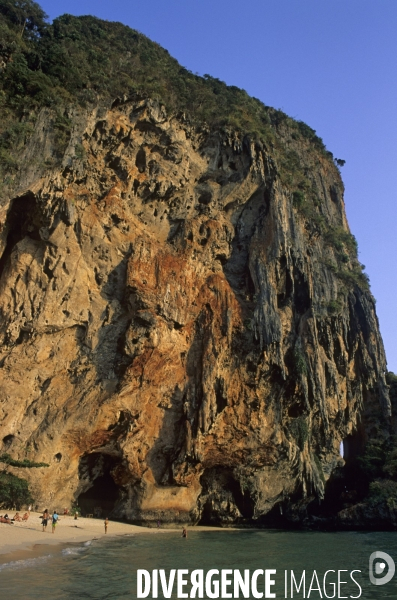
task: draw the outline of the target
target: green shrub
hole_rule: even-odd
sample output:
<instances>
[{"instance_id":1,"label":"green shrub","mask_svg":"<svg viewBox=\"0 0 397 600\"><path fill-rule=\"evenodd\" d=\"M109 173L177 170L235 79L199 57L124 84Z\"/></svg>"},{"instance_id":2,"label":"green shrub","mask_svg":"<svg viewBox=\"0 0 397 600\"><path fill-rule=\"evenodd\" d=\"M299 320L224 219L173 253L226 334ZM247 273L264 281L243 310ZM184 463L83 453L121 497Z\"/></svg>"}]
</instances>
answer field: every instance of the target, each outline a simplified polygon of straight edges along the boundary
<instances>
[{"instance_id":1,"label":"green shrub","mask_svg":"<svg viewBox=\"0 0 397 600\"><path fill-rule=\"evenodd\" d=\"M332 300L328 303L327 308L328 312L332 315L336 315L340 313L343 307L342 303L338 300Z\"/></svg>"},{"instance_id":2,"label":"green shrub","mask_svg":"<svg viewBox=\"0 0 397 600\"><path fill-rule=\"evenodd\" d=\"M316 208L312 202L307 201L305 202L301 202L298 208L300 212L305 218L307 222L311 229L316 231L318 234L322 234L327 228L327 223L325 217L316 210Z\"/></svg>"},{"instance_id":3,"label":"green shrub","mask_svg":"<svg viewBox=\"0 0 397 600\"><path fill-rule=\"evenodd\" d=\"M383 472L389 477L393 479L397 479L397 449L395 448L390 450L390 451L386 453L385 463L383 467Z\"/></svg>"},{"instance_id":4,"label":"green shrub","mask_svg":"<svg viewBox=\"0 0 397 600\"><path fill-rule=\"evenodd\" d=\"M385 503L391 508L395 508L397 501L397 482L385 479L386 480L378 480L371 482L369 486L369 490L368 499L371 504L377 504L381 502Z\"/></svg>"},{"instance_id":5,"label":"green shrub","mask_svg":"<svg viewBox=\"0 0 397 600\"><path fill-rule=\"evenodd\" d=\"M47 25L46 24L47 15L37 3L32 0L0 0L0 14L4 15L7 18L8 22L16 26L18 32L21 37L24 34L34 39L44 31Z\"/></svg>"},{"instance_id":6,"label":"green shrub","mask_svg":"<svg viewBox=\"0 0 397 600\"><path fill-rule=\"evenodd\" d=\"M356 256L358 248L356 238L352 234L341 227L330 227L325 231L324 236L325 240L332 246L341 252L345 248Z\"/></svg>"},{"instance_id":7,"label":"green shrub","mask_svg":"<svg viewBox=\"0 0 397 600\"><path fill-rule=\"evenodd\" d=\"M72 507L70 513L73 517L77 512L78 517L82 516L81 515L81 509L78 505L77 502L73 502L72 505Z\"/></svg>"},{"instance_id":8,"label":"green shrub","mask_svg":"<svg viewBox=\"0 0 397 600\"><path fill-rule=\"evenodd\" d=\"M299 348L295 348L293 353L294 363L294 370L295 374L299 376L302 375L307 375L307 363L305 357L303 353Z\"/></svg>"},{"instance_id":9,"label":"green shrub","mask_svg":"<svg viewBox=\"0 0 397 600\"><path fill-rule=\"evenodd\" d=\"M382 476L383 469L386 459L386 451L383 444L370 443L366 446L364 454L358 458L358 463L363 476L369 480L371 480Z\"/></svg>"},{"instance_id":10,"label":"green shrub","mask_svg":"<svg viewBox=\"0 0 397 600\"><path fill-rule=\"evenodd\" d=\"M305 123L301 121L297 121L296 124L299 130L303 137L313 142L319 147L322 149L326 148L325 147L322 139L316 135L316 131L314 130L309 126Z\"/></svg>"},{"instance_id":11,"label":"green shrub","mask_svg":"<svg viewBox=\"0 0 397 600\"><path fill-rule=\"evenodd\" d=\"M4 170L12 172L12 171L16 171L18 167L18 162L7 150L0 148L0 165L2 166Z\"/></svg>"},{"instance_id":12,"label":"green shrub","mask_svg":"<svg viewBox=\"0 0 397 600\"><path fill-rule=\"evenodd\" d=\"M290 424L290 430L297 444L302 452L305 444L309 437L309 429L306 418L303 415L292 420Z\"/></svg>"},{"instance_id":13,"label":"green shrub","mask_svg":"<svg viewBox=\"0 0 397 600\"><path fill-rule=\"evenodd\" d=\"M16 507L19 511L23 505L32 503L33 499L31 495L27 481L9 473L0 473L0 508L11 508Z\"/></svg>"},{"instance_id":14,"label":"green shrub","mask_svg":"<svg viewBox=\"0 0 397 600\"><path fill-rule=\"evenodd\" d=\"M360 270L351 270L341 269L336 272L337 277L349 286L353 287L356 285L364 289L369 290L370 288L369 279L368 275Z\"/></svg>"},{"instance_id":15,"label":"green shrub","mask_svg":"<svg viewBox=\"0 0 397 600\"><path fill-rule=\"evenodd\" d=\"M293 200L293 204L297 209L302 208L302 207L305 202L305 195L302 191L298 190L294 191L292 196Z\"/></svg>"},{"instance_id":16,"label":"green shrub","mask_svg":"<svg viewBox=\"0 0 397 600\"><path fill-rule=\"evenodd\" d=\"M76 144L75 147L75 157L78 159L84 159L85 155L85 151L84 147L80 144Z\"/></svg>"},{"instance_id":17,"label":"green shrub","mask_svg":"<svg viewBox=\"0 0 397 600\"><path fill-rule=\"evenodd\" d=\"M9 454L5 453L0 456L0 462L1 462L13 467L24 468L32 468L45 467L49 467L49 464L42 462L37 462L31 461L27 459L19 460L13 459Z\"/></svg>"},{"instance_id":18,"label":"green shrub","mask_svg":"<svg viewBox=\"0 0 397 600\"><path fill-rule=\"evenodd\" d=\"M388 372L387 373L386 378L388 385L392 386L396 386L397 384L397 375L394 373L390 371Z\"/></svg>"},{"instance_id":19,"label":"green shrub","mask_svg":"<svg viewBox=\"0 0 397 600\"><path fill-rule=\"evenodd\" d=\"M62 157L65 150L69 142L71 133L71 120L61 113L62 112L57 111L55 117L53 121L53 126L55 134L55 149L57 156Z\"/></svg>"}]
</instances>

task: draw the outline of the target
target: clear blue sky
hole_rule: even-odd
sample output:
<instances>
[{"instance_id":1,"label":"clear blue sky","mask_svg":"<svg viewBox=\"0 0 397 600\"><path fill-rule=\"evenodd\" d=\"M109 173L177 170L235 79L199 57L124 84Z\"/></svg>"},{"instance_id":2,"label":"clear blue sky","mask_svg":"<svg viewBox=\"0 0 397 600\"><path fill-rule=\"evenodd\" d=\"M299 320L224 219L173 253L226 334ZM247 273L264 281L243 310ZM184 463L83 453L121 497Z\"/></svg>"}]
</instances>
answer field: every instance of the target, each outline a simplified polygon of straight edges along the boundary
<instances>
[{"instance_id":1,"label":"clear blue sky","mask_svg":"<svg viewBox=\"0 0 397 600\"><path fill-rule=\"evenodd\" d=\"M241 87L267 104L309 124L315 130L335 156L347 160L342 172L346 188L345 199L349 224L359 243L360 259L369 274L373 293L377 300L377 312L386 349L389 370L397 371L397 183L397 0L208 0L116 0L105 2L101 0L38 0L51 19L64 13L78 15L91 14L104 19L122 22L138 30L163 46L185 67L200 74L208 73L228 83Z\"/></svg>"}]
</instances>

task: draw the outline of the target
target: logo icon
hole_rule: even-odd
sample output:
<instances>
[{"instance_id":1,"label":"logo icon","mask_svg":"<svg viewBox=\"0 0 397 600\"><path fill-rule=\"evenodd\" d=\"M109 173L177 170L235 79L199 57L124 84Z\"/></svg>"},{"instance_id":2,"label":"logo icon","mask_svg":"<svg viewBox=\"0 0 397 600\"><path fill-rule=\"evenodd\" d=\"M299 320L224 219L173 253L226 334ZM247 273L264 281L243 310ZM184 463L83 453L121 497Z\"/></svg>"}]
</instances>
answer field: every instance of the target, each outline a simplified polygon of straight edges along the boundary
<instances>
[{"instance_id":1,"label":"logo icon","mask_svg":"<svg viewBox=\"0 0 397 600\"><path fill-rule=\"evenodd\" d=\"M370 582L374 585L383 585L389 582L393 577L395 573L395 564L393 560L390 555L384 552L376 551L370 555L369 562L369 574ZM388 569L385 575L381 577L375 577L380 575L385 572L386 566L387 565Z\"/></svg>"}]
</instances>

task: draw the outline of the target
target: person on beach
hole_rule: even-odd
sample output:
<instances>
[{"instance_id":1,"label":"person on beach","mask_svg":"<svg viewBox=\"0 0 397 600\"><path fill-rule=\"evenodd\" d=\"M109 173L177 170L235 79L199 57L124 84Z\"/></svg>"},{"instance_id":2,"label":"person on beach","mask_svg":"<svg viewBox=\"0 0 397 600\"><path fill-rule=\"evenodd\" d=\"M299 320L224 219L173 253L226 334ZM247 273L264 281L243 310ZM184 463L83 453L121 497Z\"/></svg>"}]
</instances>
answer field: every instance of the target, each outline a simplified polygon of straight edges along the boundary
<instances>
[{"instance_id":1,"label":"person on beach","mask_svg":"<svg viewBox=\"0 0 397 600\"><path fill-rule=\"evenodd\" d=\"M183 538L187 538L187 530L184 526L183 528L182 535Z\"/></svg>"},{"instance_id":2,"label":"person on beach","mask_svg":"<svg viewBox=\"0 0 397 600\"><path fill-rule=\"evenodd\" d=\"M104 522L105 534L107 534L108 525L109 521L107 516Z\"/></svg>"},{"instance_id":3,"label":"person on beach","mask_svg":"<svg viewBox=\"0 0 397 600\"><path fill-rule=\"evenodd\" d=\"M9 519L8 515L3 516L5 517L1 516L0 517L0 523L13 524L15 523Z\"/></svg>"},{"instance_id":4,"label":"person on beach","mask_svg":"<svg viewBox=\"0 0 397 600\"><path fill-rule=\"evenodd\" d=\"M58 522L59 517L56 510L55 510L52 516L52 533L55 533L55 529Z\"/></svg>"},{"instance_id":5,"label":"person on beach","mask_svg":"<svg viewBox=\"0 0 397 600\"><path fill-rule=\"evenodd\" d=\"M48 509L45 509L44 513L43 511L42 519L43 533L44 531L45 533L48 522L49 517L49 513Z\"/></svg>"}]
</instances>

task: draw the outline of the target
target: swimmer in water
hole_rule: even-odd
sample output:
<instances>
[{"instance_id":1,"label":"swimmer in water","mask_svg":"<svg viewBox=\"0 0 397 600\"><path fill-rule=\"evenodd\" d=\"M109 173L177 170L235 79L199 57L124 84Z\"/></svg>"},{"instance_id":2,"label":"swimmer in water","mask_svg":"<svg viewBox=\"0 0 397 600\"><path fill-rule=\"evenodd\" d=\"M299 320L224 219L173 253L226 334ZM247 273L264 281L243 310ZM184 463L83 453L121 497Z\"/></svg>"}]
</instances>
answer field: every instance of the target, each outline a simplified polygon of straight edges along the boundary
<instances>
[{"instance_id":1,"label":"swimmer in water","mask_svg":"<svg viewBox=\"0 0 397 600\"><path fill-rule=\"evenodd\" d=\"M183 538L187 538L187 530L184 526L183 528L182 535Z\"/></svg>"}]
</instances>

